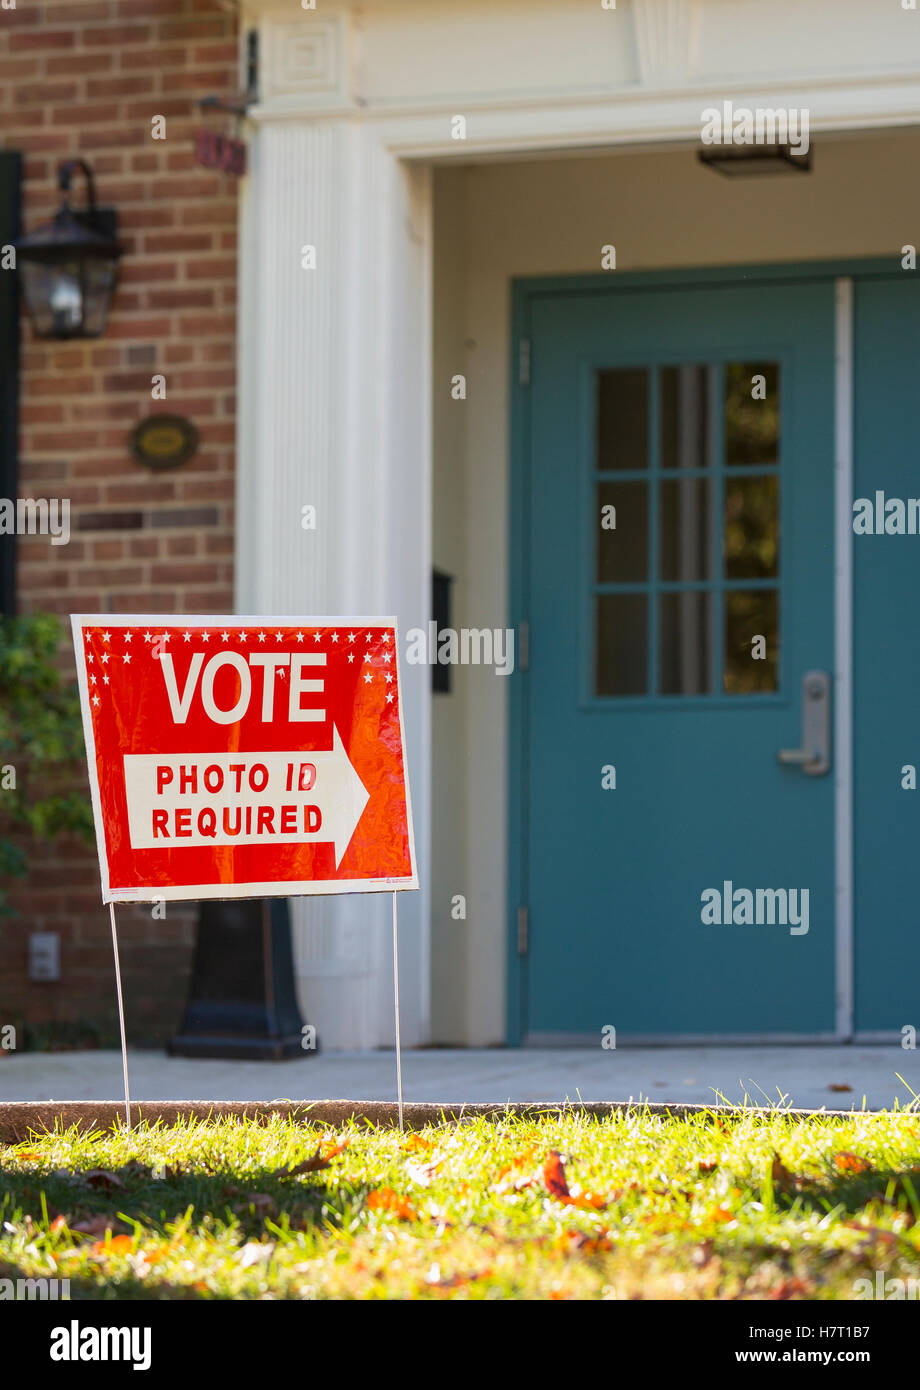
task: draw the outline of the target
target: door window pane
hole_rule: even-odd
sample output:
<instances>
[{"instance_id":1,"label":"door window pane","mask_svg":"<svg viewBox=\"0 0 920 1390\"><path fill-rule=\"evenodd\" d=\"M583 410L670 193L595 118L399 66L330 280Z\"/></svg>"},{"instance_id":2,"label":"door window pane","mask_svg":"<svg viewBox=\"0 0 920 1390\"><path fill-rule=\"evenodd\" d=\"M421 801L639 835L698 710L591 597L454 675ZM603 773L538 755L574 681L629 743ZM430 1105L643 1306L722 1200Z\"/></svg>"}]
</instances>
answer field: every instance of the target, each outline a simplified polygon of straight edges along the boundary
<instances>
[{"instance_id":1,"label":"door window pane","mask_svg":"<svg viewBox=\"0 0 920 1390\"><path fill-rule=\"evenodd\" d=\"M779 528L779 478L775 475L755 476L727 475L725 485L723 533L723 549L725 576L730 579L773 578L778 574Z\"/></svg>"},{"instance_id":2,"label":"door window pane","mask_svg":"<svg viewBox=\"0 0 920 1390\"><path fill-rule=\"evenodd\" d=\"M687 364L662 368L660 374L660 430L661 468L667 470L683 468L705 468L709 461L709 383L714 369L705 365Z\"/></svg>"},{"instance_id":3,"label":"door window pane","mask_svg":"<svg viewBox=\"0 0 920 1390\"><path fill-rule=\"evenodd\" d=\"M648 466L648 368L628 368L603 370L596 372L597 409L596 467L598 471L645 470Z\"/></svg>"},{"instance_id":4,"label":"door window pane","mask_svg":"<svg viewBox=\"0 0 920 1390\"><path fill-rule=\"evenodd\" d=\"M645 594L615 595L606 594L596 596L596 656L595 691L598 696L627 696L644 695L647 691L647 599Z\"/></svg>"},{"instance_id":5,"label":"door window pane","mask_svg":"<svg viewBox=\"0 0 920 1390\"><path fill-rule=\"evenodd\" d=\"M665 695L702 695L711 693L711 671L713 595L708 592L691 591L664 594L660 596L658 683L658 693Z\"/></svg>"},{"instance_id":6,"label":"door window pane","mask_svg":"<svg viewBox=\"0 0 920 1390\"><path fill-rule=\"evenodd\" d=\"M724 370L724 433L726 466L776 465L778 461L779 421L779 364L766 362L727 363Z\"/></svg>"},{"instance_id":7,"label":"door window pane","mask_svg":"<svg viewBox=\"0 0 920 1390\"><path fill-rule=\"evenodd\" d=\"M778 688L778 593L774 590L733 590L725 593L725 637L723 679L725 693L732 694L775 692Z\"/></svg>"},{"instance_id":8,"label":"door window pane","mask_svg":"<svg viewBox=\"0 0 920 1390\"><path fill-rule=\"evenodd\" d=\"M642 582L648 578L648 485L642 481L597 484L597 560L596 573L598 582Z\"/></svg>"},{"instance_id":9,"label":"door window pane","mask_svg":"<svg viewBox=\"0 0 920 1390\"><path fill-rule=\"evenodd\" d=\"M659 562L660 578L666 582L697 581L710 578L712 569L711 556L710 482L707 478L691 477L683 479L669 479L660 483L659 546Z\"/></svg>"}]
</instances>

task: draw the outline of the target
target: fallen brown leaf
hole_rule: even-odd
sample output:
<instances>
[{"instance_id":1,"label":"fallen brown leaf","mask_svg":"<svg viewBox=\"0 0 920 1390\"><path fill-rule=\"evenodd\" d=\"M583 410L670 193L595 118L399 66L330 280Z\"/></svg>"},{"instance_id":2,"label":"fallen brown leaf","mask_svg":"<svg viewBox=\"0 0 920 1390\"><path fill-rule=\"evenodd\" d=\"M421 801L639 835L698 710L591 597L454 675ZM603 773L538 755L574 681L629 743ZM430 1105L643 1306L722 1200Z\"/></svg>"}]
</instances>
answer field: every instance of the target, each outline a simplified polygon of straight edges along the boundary
<instances>
[{"instance_id":1,"label":"fallen brown leaf","mask_svg":"<svg viewBox=\"0 0 920 1390\"><path fill-rule=\"evenodd\" d=\"M118 1175L110 1171L102 1169L85 1170L82 1174L84 1181L94 1188L107 1190L122 1189L124 1185Z\"/></svg>"},{"instance_id":2,"label":"fallen brown leaf","mask_svg":"<svg viewBox=\"0 0 920 1390\"><path fill-rule=\"evenodd\" d=\"M871 1165L864 1158L847 1151L842 1151L835 1155L834 1160L836 1167L840 1172L859 1174L870 1171Z\"/></svg>"},{"instance_id":3,"label":"fallen brown leaf","mask_svg":"<svg viewBox=\"0 0 920 1390\"><path fill-rule=\"evenodd\" d=\"M91 1247L91 1254L122 1254L130 1251L133 1244L132 1237L125 1234L114 1235L110 1240L103 1239L96 1241Z\"/></svg>"},{"instance_id":4,"label":"fallen brown leaf","mask_svg":"<svg viewBox=\"0 0 920 1390\"><path fill-rule=\"evenodd\" d=\"M795 1184L795 1179L793 1175L784 1165L778 1153L774 1151L771 1169L771 1174L773 1185L787 1191L793 1188Z\"/></svg>"},{"instance_id":5,"label":"fallen brown leaf","mask_svg":"<svg viewBox=\"0 0 920 1390\"><path fill-rule=\"evenodd\" d=\"M544 1163L542 1173L545 1186L554 1199L579 1209L604 1210L607 1204L606 1198L578 1187L570 1190L565 1173L564 1160L558 1151L552 1150Z\"/></svg>"},{"instance_id":6,"label":"fallen brown leaf","mask_svg":"<svg viewBox=\"0 0 920 1390\"><path fill-rule=\"evenodd\" d=\"M549 1193L558 1199L567 1199L570 1195L565 1170L564 1160L558 1151L552 1150L543 1164L542 1174L544 1183Z\"/></svg>"},{"instance_id":7,"label":"fallen brown leaf","mask_svg":"<svg viewBox=\"0 0 920 1390\"><path fill-rule=\"evenodd\" d=\"M369 1209L392 1212L401 1220L406 1220L410 1221L418 1219L418 1213L412 1206L409 1199L395 1192L392 1188L384 1187L380 1189L373 1189L367 1196L366 1203Z\"/></svg>"},{"instance_id":8,"label":"fallen brown leaf","mask_svg":"<svg viewBox=\"0 0 920 1390\"><path fill-rule=\"evenodd\" d=\"M797 1277L791 1277L782 1281L767 1293L766 1298L772 1301L777 1300L786 1300L794 1298L811 1298L814 1293L814 1286L809 1282Z\"/></svg>"},{"instance_id":9,"label":"fallen brown leaf","mask_svg":"<svg viewBox=\"0 0 920 1390\"><path fill-rule=\"evenodd\" d=\"M318 1145L316 1152L312 1156L291 1168L278 1170L274 1176L283 1178L299 1175L321 1170L329 1166L329 1159L321 1153L321 1149Z\"/></svg>"},{"instance_id":10,"label":"fallen brown leaf","mask_svg":"<svg viewBox=\"0 0 920 1390\"><path fill-rule=\"evenodd\" d=\"M577 1231L566 1231L564 1238L572 1249L584 1254L594 1254L612 1249L613 1245L605 1228L594 1234Z\"/></svg>"}]
</instances>

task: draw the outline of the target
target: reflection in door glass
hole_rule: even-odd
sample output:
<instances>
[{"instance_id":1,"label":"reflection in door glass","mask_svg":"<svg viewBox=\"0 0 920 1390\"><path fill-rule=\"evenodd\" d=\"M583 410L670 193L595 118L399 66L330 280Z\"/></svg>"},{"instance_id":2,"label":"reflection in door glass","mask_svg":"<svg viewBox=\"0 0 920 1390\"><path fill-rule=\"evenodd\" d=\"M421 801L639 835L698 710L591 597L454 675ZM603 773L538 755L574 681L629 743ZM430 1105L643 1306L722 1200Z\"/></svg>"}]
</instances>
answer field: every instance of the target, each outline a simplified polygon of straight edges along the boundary
<instances>
[{"instance_id":1,"label":"reflection in door glass","mask_svg":"<svg viewBox=\"0 0 920 1390\"><path fill-rule=\"evenodd\" d=\"M723 546L726 579L776 578L778 572L779 528L779 480L777 476L727 475L725 486Z\"/></svg>"},{"instance_id":2,"label":"reflection in door glass","mask_svg":"<svg viewBox=\"0 0 920 1390\"><path fill-rule=\"evenodd\" d=\"M599 696L636 696L646 694L647 644L647 597L643 594L615 595L603 594L596 599L596 653L595 689Z\"/></svg>"},{"instance_id":3,"label":"reflection in door glass","mask_svg":"<svg viewBox=\"0 0 920 1390\"><path fill-rule=\"evenodd\" d=\"M724 374L724 452L726 467L778 464L779 423L779 364L767 362L726 363Z\"/></svg>"},{"instance_id":4,"label":"reflection in door glass","mask_svg":"<svg viewBox=\"0 0 920 1390\"><path fill-rule=\"evenodd\" d=\"M678 365L660 369L660 432L661 468L666 469L706 468L709 460L709 397L715 369L699 364Z\"/></svg>"},{"instance_id":5,"label":"reflection in door glass","mask_svg":"<svg viewBox=\"0 0 920 1390\"><path fill-rule=\"evenodd\" d=\"M711 693L712 612L713 596L710 592L668 592L660 596L658 691L664 695L704 695Z\"/></svg>"},{"instance_id":6,"label":"reflection in door glass","mask_svg":"<svg viewBox=\"0 0 920 1390\"><path fill-rule=\"evenodd\" d=\"M732 694L775 692L778 688L778 593L774 590L733 590L725 593L725 643L723 681L725 693Z\"/></svg>"},{"instance_id":7,"label":"reflection in door glass","mask_svg":"<svg viewBox=\"0 0 920 1390\"><path fill-rule=\"evenodd\" d=\"M660 483L659 544L660 578L665 581L684 582L709 579L712 571L710 505L710 482L701 476L682 479L669 479Z\"/></svg>"},{"instance_id":8,"label":"reflection in door glass","mask_svg":"<svg viewBox=\"0 0 920 1390\"><path fill-rule=\"evenodd\" d=\"M648 467L648 368L624 368L596 372L597 409L596 464L598 471L643 470Z\"/></svg>"},{"instance_id":9,"label":"reflection in door glass","mask_svg":"<svg viewBox=\"0 0 920 1390\"><path fill-rule=\"evenodd\" d=\"M595 511L598 526L597 545L597 581L602 582L645 582L648 578L648 485L645 481L602 482L597 485L597 505Z\"/></svg>"}]
</instances>

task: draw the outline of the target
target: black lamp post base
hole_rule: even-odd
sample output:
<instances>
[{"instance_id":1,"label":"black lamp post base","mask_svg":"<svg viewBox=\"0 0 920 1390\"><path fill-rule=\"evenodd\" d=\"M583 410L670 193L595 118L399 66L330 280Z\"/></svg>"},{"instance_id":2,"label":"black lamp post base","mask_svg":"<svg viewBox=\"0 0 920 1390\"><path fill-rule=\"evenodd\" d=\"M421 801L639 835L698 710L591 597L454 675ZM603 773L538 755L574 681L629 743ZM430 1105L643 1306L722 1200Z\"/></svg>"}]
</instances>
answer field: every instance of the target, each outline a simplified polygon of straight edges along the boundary
<instances>
[{"instance_id":1,"label":"black lamp post base","mask_svg":"<svg viewBox=\"0 0 920 1390\"><path fill-rule=\"evenodd\" d=\"M305 1056L317 1050L314 1030L304 1027L296 997L288 905L286 898L251 900L206 901L200 905L193 969L184 1019L178 1035L171 1039L166 1051L173 1056L251 1060L277 1060Z\"/></svg>"}]
</instances>

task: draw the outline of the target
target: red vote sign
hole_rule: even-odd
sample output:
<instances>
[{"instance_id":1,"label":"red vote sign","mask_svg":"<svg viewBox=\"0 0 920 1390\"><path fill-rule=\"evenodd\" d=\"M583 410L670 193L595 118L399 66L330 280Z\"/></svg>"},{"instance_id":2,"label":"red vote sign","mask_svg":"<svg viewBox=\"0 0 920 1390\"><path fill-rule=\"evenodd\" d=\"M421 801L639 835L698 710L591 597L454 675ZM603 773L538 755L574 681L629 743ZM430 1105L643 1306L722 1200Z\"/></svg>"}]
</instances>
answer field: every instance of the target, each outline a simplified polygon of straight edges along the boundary
<instances>
[{"instance_id":1,"label":"red vote sign","mask_svg":"<svg viewBox=\"0 0 920 1390\"><path fill-rule=\"evenodd\" d=\"M393 618L282 618L73 615L72 623L104 902L245 897L410 889L418 887L403 728L396 624Z\"/></svg>"}]
</instances>

